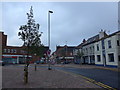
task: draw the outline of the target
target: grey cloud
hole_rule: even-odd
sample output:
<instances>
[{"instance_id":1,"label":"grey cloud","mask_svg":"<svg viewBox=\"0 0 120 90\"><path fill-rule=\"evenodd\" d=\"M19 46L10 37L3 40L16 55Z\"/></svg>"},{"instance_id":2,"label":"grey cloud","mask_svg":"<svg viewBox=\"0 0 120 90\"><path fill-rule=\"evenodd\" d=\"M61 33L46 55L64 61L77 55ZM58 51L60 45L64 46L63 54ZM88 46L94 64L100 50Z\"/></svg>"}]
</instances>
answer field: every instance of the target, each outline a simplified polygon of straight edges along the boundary
<instances>
[{"instance_id":1,"label":"grey cloud","mask_svg":"<svg viewBox=\"0 0 120 90\"><path fill-rule=\"evenodd\" d=\"M76 2L78 3L70 2L45 2L47 3L38 2L32 3L34 2L26 3L16 3L13 2L9 3L3 3L3 16L4 14L3 21L3 29L5 32L9 37L9 43L7 44L16 45L20 45L21 42L21 40L17 39L15 41L17 42L13 42L14 37L18 38L17 34L19 26L23 24L26 24L27 20L27 18L26 13L29 12L30 7L31 5L33 6L34 14L35 19L37 23L40 23L40 32L43 32L43 34L41 38L44 45L47 45L48 43L48 18L48 10L53 10L54 12L55 13L51 14L51 48L54 52L56 44L57 45L65 45L65 41L69 42L68 43L68 45L78 45L82 40L82 39L86 38L86 39L94 35L98 34L98 33L101 28L103 29L110 30L112 34L116 29L117 31L117 21L118 17L117 8L117 2ZM16 43L19 42L20 42L20 43Z\"/></svg>"}]
</instances>

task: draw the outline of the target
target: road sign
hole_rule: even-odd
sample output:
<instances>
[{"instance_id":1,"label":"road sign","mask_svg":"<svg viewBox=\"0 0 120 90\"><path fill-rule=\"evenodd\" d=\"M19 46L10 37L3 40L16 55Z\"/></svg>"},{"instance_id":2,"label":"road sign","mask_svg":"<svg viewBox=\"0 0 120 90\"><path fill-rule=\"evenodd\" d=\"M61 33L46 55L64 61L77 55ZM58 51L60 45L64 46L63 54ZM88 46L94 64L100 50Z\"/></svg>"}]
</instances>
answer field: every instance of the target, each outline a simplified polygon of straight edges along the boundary
<instances>
[{"instance_id":1,"label":"road sign","mask_svg":"<svg viewBox=\"0 0 120 90\"><path fill-rule=\"evenodd\" d=\"M47 56L50 56L51 50L49 48L47 51Z\"/></svg>"}]
</instances>

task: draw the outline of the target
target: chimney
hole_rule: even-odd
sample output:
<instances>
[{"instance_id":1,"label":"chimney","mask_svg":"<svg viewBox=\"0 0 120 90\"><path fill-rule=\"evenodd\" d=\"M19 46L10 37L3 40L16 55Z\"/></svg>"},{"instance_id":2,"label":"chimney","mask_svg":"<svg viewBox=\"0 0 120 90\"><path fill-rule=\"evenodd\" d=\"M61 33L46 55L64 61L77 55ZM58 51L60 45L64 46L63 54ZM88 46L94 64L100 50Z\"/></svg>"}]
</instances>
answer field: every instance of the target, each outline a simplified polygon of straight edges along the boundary
<instances>
[{"instance_id":1,"label":"chimney","mask_svg":"<svg viewBox=\"0 0 120 90\"><path fill-rule=\"evenodd\" d=\"M87 42L85 41L87 40L83 39L83 43Z\"/></svg>"},{"instance_id":2,"label":"chimney","mask_svg":"<svg viewBox=\"0 0 120 90\"><path fill-rule=\"evenodd\" d=\"M99 39L100 39L106 36L107 35L105 30L101 29L101 31L99 33Z\"/></svg>"}]
</instances>

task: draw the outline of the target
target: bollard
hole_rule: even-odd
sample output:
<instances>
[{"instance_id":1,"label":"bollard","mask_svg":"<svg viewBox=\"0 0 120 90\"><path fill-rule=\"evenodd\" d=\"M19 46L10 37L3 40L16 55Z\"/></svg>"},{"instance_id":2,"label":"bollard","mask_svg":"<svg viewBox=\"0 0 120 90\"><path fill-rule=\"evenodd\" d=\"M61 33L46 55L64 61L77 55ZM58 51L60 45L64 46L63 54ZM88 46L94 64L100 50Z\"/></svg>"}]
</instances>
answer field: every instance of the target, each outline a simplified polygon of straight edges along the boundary
<instances>
[{"instance_id":1,"label":"bollard","mask_svg":"<svg viewBox=\"0 0 120 90\"><path fill-rule=\"evenodd\" d=\"M35 63L35 72L37 69L37 67Z\"/></svg>"},{"instance_id":2,"label":"bollard","mask_svg":"<svg viewBox=\"0 0 120 90\"><path fill-rule=\"evenodd\" d=\"M24 71L24 83L27 84L28 82L28 68L29 67L25 66Z\"/></svg>"}]
</instances>

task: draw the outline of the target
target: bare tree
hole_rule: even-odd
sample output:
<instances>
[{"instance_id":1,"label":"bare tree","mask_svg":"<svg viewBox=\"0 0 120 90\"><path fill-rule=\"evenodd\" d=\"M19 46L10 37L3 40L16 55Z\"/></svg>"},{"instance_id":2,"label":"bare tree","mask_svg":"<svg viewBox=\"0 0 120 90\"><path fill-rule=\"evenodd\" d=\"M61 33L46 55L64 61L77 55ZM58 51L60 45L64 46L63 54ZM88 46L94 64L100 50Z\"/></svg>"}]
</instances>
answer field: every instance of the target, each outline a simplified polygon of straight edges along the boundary
<instances>
[{"instance_id":1,"label":"bare tree","mask_svg":"<svg viewBox=\"0 0 120 90\"><path fill-rule=\"evenodd\" d=\"M41 43L41 42L40 38L42 33L39 34L39 30L38 32L40 25L38 24L36 24L34 19L33 18L33 10L31 5L30 12L31 13L27 13L27 18L28 20L26 25L21 25L19 29L21 31L18 32L18 36L20 36L20 38L23 42L24 40L24 42L23 46L27 47L27 57L26 64L24 69L25 73L24 77L25 83L28 83L28 73L29 59L28 58L30 53L35 53L35 54L39 53L34 51L37 51L34 49L41 47L39 46L43 46Z\"/></svg>"},{"instance_id":2,"label":"bare tree","mask_svg":"<svg viewBox=\"0 0 120 90\"><path fill-rule=\"evenodd\" d=\"M81 50L81 53L80 50L78 50L77 55L80 59L80 64L82 64L82 58L84 54Z\"/></svg>"}]
</instances>

